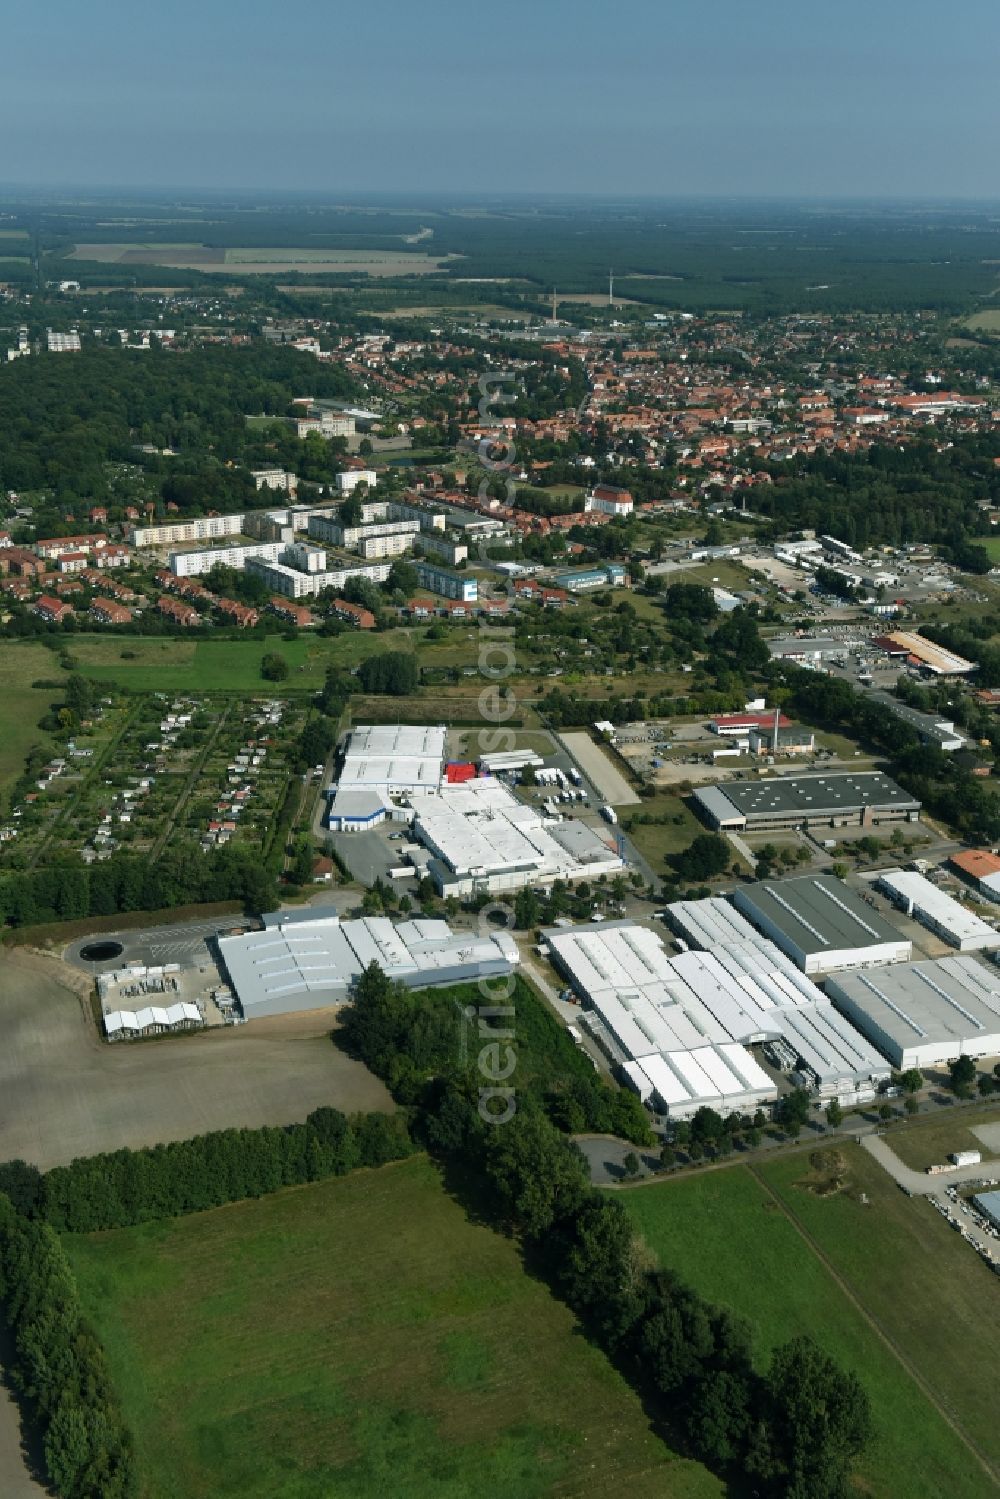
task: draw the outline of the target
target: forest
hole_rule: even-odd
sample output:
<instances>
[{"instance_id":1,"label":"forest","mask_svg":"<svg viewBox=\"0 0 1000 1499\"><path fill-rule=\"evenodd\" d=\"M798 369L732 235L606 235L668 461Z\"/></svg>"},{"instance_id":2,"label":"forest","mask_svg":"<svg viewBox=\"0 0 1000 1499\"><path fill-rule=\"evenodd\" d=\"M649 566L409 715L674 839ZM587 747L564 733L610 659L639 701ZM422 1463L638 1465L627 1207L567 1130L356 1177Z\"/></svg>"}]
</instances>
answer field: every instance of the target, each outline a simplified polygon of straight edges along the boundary
<instances>
[{"instance_id":1,"label":"forest","mask_svg":"<svg viewBox=\"0 0 1000 1499\"><path fill-rule=\"evenodd\" d=\"M1000 472L994 463L995 443L988 437L965 437L961 442L942 444L931 435L901 447L876 444L859 456L818 453L765 467L774 482L753 487L751 509L772 521L774 538L794 529L815 529L817 533L833 535L859 550L874 544L940 544L947 554L965 540L989 531L983 507L1000 503Z\"/></svg>"},{"instance_id":2,"label":"forest","mask_svg":"<svg viewBox=\"0 0 1000 1499\"><path fill-rule=\"evenodd\" d=\"M356 382L339 366L317 364L312 356L288 347L257 342L241 349L215 345L174 352L159 348L155 342L148 351L136 351L90 344L73 358L38 358L0 366L0 488L12 491L50 489L54 494L52 509L64 525L60 507L80 500L114 502L116 498L108 464L142 464L153 489L185 511L227 507L237 509L259 502L253 481L246 472L233 473L226 464L273 465L277 455L268 445L276 435L247 425L246 414L284 415L304 387L317 398L346 399L356 396ZM179 458L138 452L139 444L178 451ZM327 461L332 445L323 443L319 454L332 478ZM287 428L289 451L304 448ZM184 470L191 458L197 460L192 470Z\"/></svg>"},{"instance_id":3,"label":"forest","mask_svg":"<svg viewBox=\"0 0 1000 1499\"><path fill-rule=\"evenodd\" d=\"M202 244L215 251L243 247L402 251L407 237L430 229L419 250L458 257L441 276L421 277L419 296L462 277L461 295L542 305L556 286L561 296L604 291L613 266L618 296L665 308L742 310L760 314L930 308L958 312L995 289L1000 233L986 205L930 214L915 206L819 208L815 205L660 201L597 203L437 199L371 202L353 207L284 200L244 205L204 198L196 202L137 196L132 200L37 203L8 196L4 206L41 252L43 273L51 281L74 277L86 285L157 285L163 274L152 262L117 265L66 258L78 244L110 242L132 245ZM216 287L248 278L235 264L209 273L171 269L172 285ZM307 288L311 281L363 285L369 278L292 271L280 279ZM368 282L378 296L413 289L401 278ZM11 262L10 279L31 279L31 261ZM487 288L467 285L469 278L500 278Z\"/></svg>"}]
</instances>

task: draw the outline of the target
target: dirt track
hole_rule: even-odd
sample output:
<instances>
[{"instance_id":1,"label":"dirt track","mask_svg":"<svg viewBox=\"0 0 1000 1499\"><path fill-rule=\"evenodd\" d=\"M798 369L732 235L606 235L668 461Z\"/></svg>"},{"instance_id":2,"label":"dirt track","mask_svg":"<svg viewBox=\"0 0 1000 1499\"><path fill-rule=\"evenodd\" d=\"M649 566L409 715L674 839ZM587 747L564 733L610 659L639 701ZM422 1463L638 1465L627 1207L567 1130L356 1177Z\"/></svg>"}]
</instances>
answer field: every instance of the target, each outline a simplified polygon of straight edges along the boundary
<instances>
[{"instance_id":1,"label":"dirt track","mask_svg":"<svg viewBox=\"0 0 1000 1499\"><path fill-rule=\"evenodd\" d=\"M50 1492L34 1480L27 1470L22 1453L19 1415L16 1407L4 1387L0 1383L0 1493L4 1499L39 1499Z\"/></svg>"}]
</instances>

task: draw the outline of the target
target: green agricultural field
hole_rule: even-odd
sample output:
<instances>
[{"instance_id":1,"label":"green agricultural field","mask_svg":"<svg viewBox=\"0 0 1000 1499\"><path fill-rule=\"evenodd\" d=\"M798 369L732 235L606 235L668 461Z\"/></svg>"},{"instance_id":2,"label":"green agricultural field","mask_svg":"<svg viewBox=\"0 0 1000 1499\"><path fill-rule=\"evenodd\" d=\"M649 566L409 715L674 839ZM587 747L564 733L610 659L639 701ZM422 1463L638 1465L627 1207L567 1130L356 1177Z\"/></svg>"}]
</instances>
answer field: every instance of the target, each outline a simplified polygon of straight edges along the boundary
<instances>
[{"instance_id":1,"label":"green agricultural field","mask_svg":"<svg viewBox=\"0 0 1000 1499\"><path fill-rule=\"evenodd\" d=\"M812 1334L827 1352L858 1374L871 1397L876 1430L858 1473L858 1491L885 1499L937 1499L941 1494L977 1499L992 1491L985 1474L896 1357L887 1348L767 1192L745 1167L736 1166L622 1194L651 1250L704 1295L745 1317L755 1329L755 1346L763 1359L772 1347L803 1331ZM912 1309L918 1293L895 1257L883 1233L882 1215L841 1197L832 1202L812 1198L790 1184L809 1173L808 1157L798 1153L768 1169L816 1213L835 1211L841 1239L865 1240L872 1258L883 1258L887 1296L901 1312ZM992 1400L992 1377L981 1350L992 1345L985 1335L972 1342L954 1339L972 1374L977 1372L985 1399ZM929 1317L936 1307L940 1311L939 1339L949 1339L953 1334L932 1288L924 1306ZM914 1207L890 1183L888 1189L909 1209Z\"/></svg>"},{"instance_id":2,"label":"green agricultural field","mask_svg":"<svg viewBox=\"0 0 1000 1499\"><path fill-rule=\"evenodd\" d=\"M940 1404L987 1456L1000 1476L1000 1440L990 1353L1000 1335L1000 1305L996 1279L973 1251L925 1201L907 1198L867 1153L854 1144L844 1150L853 1191L822 1198L795 1185L803 1178L802 1163L789 1158L769 1164L761 1174L800 1220L872 1318L925 1379Z\"/></svg>"},{"instance_id":3,"label":"green agricultural field","mask_svg":"<svg viewBox=\"0 0 1000 1499\"><path fill-rule=\"evenodd\" d=\"M53 740L37 726L59 694L56 689L32 688L32 681L43 680L58 681L65 676L58 664L56 654L35 642L5 642L5 648L0 655L0 778L0 793L22 773L27 754L34 744L52 745Z\"/></svg>"},{"instance_id":4,"label":"green agricultural field","mask_svg":"<svg viewBox=\"0 0 1000 1499\"><path fill-rule=\"evenodd\" d=\"M965 320L965 326L975 331L1000 333L1000 308L992 308L983 310L972 315Z\"/></svg>"},{"instance_id":5,"label":"green agricultural field","mask_svg":"<svg viewBox=\"0 0 1000 1499\"><path fill-rule=\"evenodd\" d=\"M259 274L285 274L297 271L362 274L380 278L435 273L452 259L449 255L432 256L423 251L394 248L390 250L344 250L301 247L212 246L201 243L160 243L124 241L79 242L65 259L121 267L149 265L205 271L241 270Z\"/></svg>"},{"instance_id":6,"label":"green agricultural field","mask_svg":"<svg viewBox=\"0 0 1000 1499\"><path fill-rule=\"evenodd\" d=\"M723 1489L704 1468L675 1456L651 1433L640 1403L606 1359L577 1334L573 1315L522 1269L513 1243L468 1220L423 1158L195 1216L66 1241L87 1310L101 1333L138 1447L142 1499L322 1499L461 1499L481 1491L502 1499L629 1495L631 1499L708 1499Z\"/></svg>"}]
</instances>

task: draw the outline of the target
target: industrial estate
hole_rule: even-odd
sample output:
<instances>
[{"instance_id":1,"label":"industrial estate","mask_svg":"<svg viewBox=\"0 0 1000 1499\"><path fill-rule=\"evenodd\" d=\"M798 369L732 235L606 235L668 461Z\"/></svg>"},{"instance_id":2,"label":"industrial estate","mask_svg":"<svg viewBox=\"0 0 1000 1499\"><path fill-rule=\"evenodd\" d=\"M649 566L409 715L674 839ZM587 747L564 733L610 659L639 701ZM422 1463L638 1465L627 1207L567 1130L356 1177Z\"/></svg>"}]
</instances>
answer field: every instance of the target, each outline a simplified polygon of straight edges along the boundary
<instances>
[{"instance_id":1,"label":"industrial estate","mask_svg":"<svg viewBox=\"0 0 1000 1499\"><path fill-rule=\"evenodd\" d=\"M272 205L161 203L33 203L0 199L0 635L0 1358L18 1406L0 1403L0 1459L69 1499L408 1495L759 1494L764 1499L975 1499L1000 1488L1000 1449L986 1358L1000 1313L1000 359L992 310L1000 237L988 215L923 219L727 208L715 224L593 207L557 221L544 212Z\"/></svg>"}]
</instances>

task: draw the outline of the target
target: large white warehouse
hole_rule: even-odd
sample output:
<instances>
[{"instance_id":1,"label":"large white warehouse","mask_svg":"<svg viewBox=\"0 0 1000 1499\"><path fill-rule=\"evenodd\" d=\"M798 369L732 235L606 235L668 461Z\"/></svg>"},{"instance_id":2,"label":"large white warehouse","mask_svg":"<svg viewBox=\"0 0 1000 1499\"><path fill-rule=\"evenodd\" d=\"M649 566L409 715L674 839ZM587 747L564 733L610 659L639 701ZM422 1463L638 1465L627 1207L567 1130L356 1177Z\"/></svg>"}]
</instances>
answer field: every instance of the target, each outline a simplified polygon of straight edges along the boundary
<instances>
[{"instance_id":1,"label":"large white warehouse","mask_svg":"<svg viewBox=\"0 0 1000 1499\"><path fill-rule=\"evenodd\" d=\"M895 903L960 952L1000 948L1000 933L946 892L941 890L921 874L906 870L890 870L880 874L878 884Z\"/></svg>"},{"instance_id":2,"label":"large white warehouse","mask_svg":"<svg viewBox=\"0 0 1000 1499\"><path fill-rule=\"evenodd\" d=\"M900 964L874 973L837 974L827 981L827 991L836 1006L857 1025L896 1067L902 1070L939 1065L964 1054L975 1057L1000 1055L1000 976L970 956L956 955L940 959Z\"/></svg>"},{"instance_id":3,"label":"large white warehouse","mask_svg":"<svg viewBox=\"0 0 1000 1499\"><path fill-rule=\"evenodd\" d=\"M672 961L736 1040L764 1043L773 1056L822 1097L836 1097L842 1102L864 1102L872 1097L878 1084L888 1078L890 1072L866 1038L840 1016L818 988L774 944L754 930L728 902L718 897L690 902L677 902L668 907L669 922L701 951L683 954ZM732 1012L733 992L730 982L718 978L720 968L737 980L740 1013Z\"/></svg>"},{"instance_id":4,"label":"large white warehouse","mask_svg":"<svg viewBox=\"0 0 1000 1499\"><path fill-rule=\"evenodd\" d=\"M600 834L578 820L549 818L537 807L519 801L507 786L488 777L441 787L439 793L416 792L409 796L415 836L435 855L428 868L442 894L466 897L482 893L498 894L515 891L529 884L550 884L557 879L571 881L616 873L624 867L622 859Z\"/></svg>"},{"instance_id":5,"label":"large white warehouse","mask_svg":"<svg viewBox=\"0 0 1000 1499\"><path fill-rule=\"evenodd\" d=\"M747 1047L764 1042L777 1060L824 1096L854 1101L872 1097L877 1083L889 1075L889 1068L865 1040L773 945L751 932L752 941L719 942L711 952L692 951L671 958L658 935L626 921L545 932L554 961L591 1008L584 1017L589 1030L642 1094L676 1117L685 1117L705 1103L723 1113L751 1110L776 1097L777 1087Z\"/></svg>"},{"instance_id":6,"label":"large white warehouse","mask_svg":"<svg viewBox=\"0 0 1000 1499\"><path fill-rule=\"evenodd\" d=\"M218 940L218 946L233 989L247 1019L337 1005L349 1001L353 985L371 962L377 962L387 976L414 988L446 985L509 973L519 961L516 942L503 931L485 937L452 932L444 920L412 920L394 924L385 917L343 921L332 907L297 912L279 911L263 917L265 930Z\"/></svg>"},{"instance_id":7,"label":"large white warehouse","mask_svg":"<svg viewBox=\"0 0 1000 1499\"><path fill-rule=\"evenodd\" d=\"M733 904L749 921L782 949L808 975L821 975L836 970L875 966L909 959L913 945L844 883L830 876L805 876L775 881L760 881L733 891Z\"/></svg>"},{"instance_id":8,"label":"large white warehouse","mask_svg":"<svg viewBox=\"0 0 1000 1499\"><path fill-rule=\"evenodd\" d=\"M392 814L396 799L416 790L438 791L442 783L446 730L443 726L358 725L351 732L336 784L328 790L329 803L328 822L333 831L353 832L376 826Z\"/></svg>"}]
</instances>

